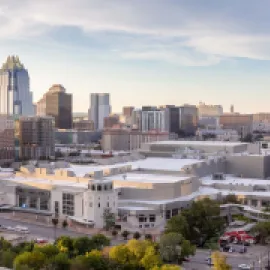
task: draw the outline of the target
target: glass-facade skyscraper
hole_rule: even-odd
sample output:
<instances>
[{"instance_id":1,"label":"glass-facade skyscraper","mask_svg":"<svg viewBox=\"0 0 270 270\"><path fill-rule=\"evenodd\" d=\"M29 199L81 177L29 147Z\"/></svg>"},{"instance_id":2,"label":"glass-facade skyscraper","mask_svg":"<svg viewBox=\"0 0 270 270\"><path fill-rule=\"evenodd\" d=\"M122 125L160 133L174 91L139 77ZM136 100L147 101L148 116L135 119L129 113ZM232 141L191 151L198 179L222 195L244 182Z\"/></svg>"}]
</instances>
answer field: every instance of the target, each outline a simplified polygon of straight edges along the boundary
<instances>
[{"instance_id":1,"label":"glass-facade skyscraper","mask_svg":"<svg viewBox=\"0 0 270 270\"><path fill-rule=\"evenodd\" d=\"M29 79L28 72L20 61L19 56L9 56L6 61L2 66L0 70L0 114L8 115L21 116L30 116L34 115L34 110L32 92L30 92Z\"/></svg>"}]
</instances>

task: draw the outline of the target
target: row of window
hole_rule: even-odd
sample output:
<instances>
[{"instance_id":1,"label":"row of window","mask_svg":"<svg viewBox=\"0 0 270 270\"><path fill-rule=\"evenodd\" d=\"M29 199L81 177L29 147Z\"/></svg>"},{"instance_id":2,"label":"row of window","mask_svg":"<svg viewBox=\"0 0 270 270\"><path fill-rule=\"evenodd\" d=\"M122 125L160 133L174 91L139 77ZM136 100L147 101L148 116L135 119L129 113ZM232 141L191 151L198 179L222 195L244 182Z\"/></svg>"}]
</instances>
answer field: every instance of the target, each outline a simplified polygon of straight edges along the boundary
<instances>
[{"instance_id":1,"label":"row of window","mask_svg":"<svg viewBox=\"0 0 270 270\"><path fill-rule=\"evenodd\" d=\"M104 184L100 185L102 184L98 184L94 185L96 184L93 184L89 185L89 188L93 191L100 191L104 190L104 191L108 190L112 190L113 189L113 185L111 184Z\"/></svg>"}]
</instances>

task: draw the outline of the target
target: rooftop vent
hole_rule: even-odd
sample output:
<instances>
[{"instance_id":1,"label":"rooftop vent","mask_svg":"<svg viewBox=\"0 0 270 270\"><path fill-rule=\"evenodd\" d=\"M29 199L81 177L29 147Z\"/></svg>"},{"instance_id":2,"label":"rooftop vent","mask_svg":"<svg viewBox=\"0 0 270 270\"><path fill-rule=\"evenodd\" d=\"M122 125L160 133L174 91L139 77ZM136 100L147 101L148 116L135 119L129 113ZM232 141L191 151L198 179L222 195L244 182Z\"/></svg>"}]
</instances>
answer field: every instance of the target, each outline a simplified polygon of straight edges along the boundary
<instances>
[{"instance_id":1,"label":"rooftop vent","mask_svg":"<svg viewBox=\"0 0 270 270\"><path fill-rule=\"evenodd\" d=\"M225 180L225 175L222 173L214 173L212 176L212 180Z\"/></svg>"}]
</instances>

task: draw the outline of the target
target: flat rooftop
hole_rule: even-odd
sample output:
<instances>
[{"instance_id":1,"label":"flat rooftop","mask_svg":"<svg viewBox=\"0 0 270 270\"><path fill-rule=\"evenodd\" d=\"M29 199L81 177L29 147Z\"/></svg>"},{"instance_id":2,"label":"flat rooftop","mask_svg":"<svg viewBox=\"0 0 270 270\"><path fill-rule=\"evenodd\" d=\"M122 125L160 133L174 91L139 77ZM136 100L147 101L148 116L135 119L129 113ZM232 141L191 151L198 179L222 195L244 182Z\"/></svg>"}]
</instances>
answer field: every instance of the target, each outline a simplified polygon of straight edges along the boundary
<instances>
[{"instance_id":1,"label":"flat rooftop","mask_svg":"<svg viewBox=\"0 0 270 270\"><path fill-rule=\"evenodd\" d=\"M203 146L201 145L210 146L221 146L226 147L242 145L247 145L247 143L237 142L219 141L159 141L155 142L151 142L147 144L154 145L166 145L183 146L187 145L198 146Z\"/></svg>"},{"instance_id":2,"label":"flat rooftop","mask_svg":"<svg viewBox=\"0 0 270 270\"><path fill-rule=\"evenodd\" d=\"M114 181L121 181L126 182L149 183L157 183L162 184L175 183L177 182L186 180L190 178L191 177L179 176L175 176L159 174L154 174L134 173L127 173L125 174L120 174L107 177L106 178L106 179Z\"/></svg>"},{"instance_id":3,"label":"flat rooftop","mask_svg":"<svg viewBox=\"0 0 270 270\"><path fill-rule=\"evenodd\" d=\"M231 175L225 175L225 179L223 180L214 180L213 181L212 176L207 176L200 179L202 184L205 185L222 184L227 185L231 184L233 185L252 186L265 186L270 185L270 180L261 179L249 178L242 178Z\"/></svg>"},{"instance_id":4,"label":"flat rooftop","mask_svg":"<svg viewBox=\"0 0 270 270\"><path fill-rule=\"evenodd\" d=\"M80 177L79 176L83 177L85 174L97 171L113 168L119 168L127 165L131 165L133 170L139 169L148 170L153 170L174 171L176 172L181 170L184 166L189 165L195 164L203 162L203 160L193 159L168 158L160 158L150 157L148 158L129 162L113 164L114 165L71 165L70 168L64 168L64 170L68 170L74 172L76 176Z\"/></svg>"}]
</instances>

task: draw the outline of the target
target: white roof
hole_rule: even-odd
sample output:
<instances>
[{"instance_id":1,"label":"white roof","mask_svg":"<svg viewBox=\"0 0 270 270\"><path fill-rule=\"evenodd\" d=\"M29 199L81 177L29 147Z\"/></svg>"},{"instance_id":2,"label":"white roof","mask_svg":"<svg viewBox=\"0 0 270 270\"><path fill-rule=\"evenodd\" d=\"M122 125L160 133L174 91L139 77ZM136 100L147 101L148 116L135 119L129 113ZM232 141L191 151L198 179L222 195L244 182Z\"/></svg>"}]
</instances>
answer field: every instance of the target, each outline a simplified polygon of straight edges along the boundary
<instances>
[{"instance_id":1,"label":"white roof","mask_svg":"<svg viewBox=\"0 0 270 270\"><path fill-rule=\"evenodd\" d=\"M250 178L242 178L231 175L225 175L225 180L213 180L211 175L200 179L203 185L223 184L226 185L232 184L232 185L255 186L265 186L270 185L270 180Z\"/></svg>"},{"instance_id":2,"label":"white roof","mask_svg":"<svg viewBox=\"0 0 270 270\"><path fill-rule=\"evenodd\" d=\"M212 188L202 187L201 186L197 192L194 192L189 195L166 200L119 200L119 203L138 203L154 205L166 204L175 202L188 201L192 200L200 196L208 195L209 196L213 195L217 195L220 191L216 189Z\"/></svg>"},{"instance_id":3,"label":"white roof","mask_svg":"<svg viewBox=\"0 0 270 270\"><path fill-rule=\"evenodd\" d=\"M148 183L174 183L185 180L189 179L191 177L183 176L175 176L164 174L153 174L135 173L128 173L124 174L120 174L107 177L106 178L106 179L114 181L116 180L120 180L128 183L129 182Z\"/></svg>"},{"instance_id":4,"label":"white roof","mask_svg":"<svg viewBox=\"0 0 270 270\"><path fill-rule=\"evenodd\" d=\"M83 177L85 174L110 168L119 168L126 165L131 165L133 170L134 169L138 169L153 170L176 171L180 171L184 166L203 162L203 160L191 159L168 158L162 158L150 157L148 158L129 162L113 164L114 165L73 165L72 164L70 168L64 168L64 170L68 170L72 171L77 175L75 176L79 176Z\"/></svg>"},{"instance_id":5,"label":"white roof","mask_svg":"<svg viewBox=\"0 0 270 270\"><path fill-rule=\"evenodd\" d=\"M242 145L247 145L247 143L238 142L220 141L155 141L157 142L152 142L148 144L157 145L173 145L178 146L176 145L182 146L186 145L201 146L205 145L206 146L221 146L226 147Z\"/></svg>"},{"instance_id":6,"label":"white roof","mask_svg":"<svg viewBox=\"0 0 270 270\"><path fill-rule=\"evenodd\" d=\"M120 210L124 210L135 211L139 211L152 210L156 210L153 208L146 207L130 206L121 206L117 208Z\"/></svg>"}]
</instances>

